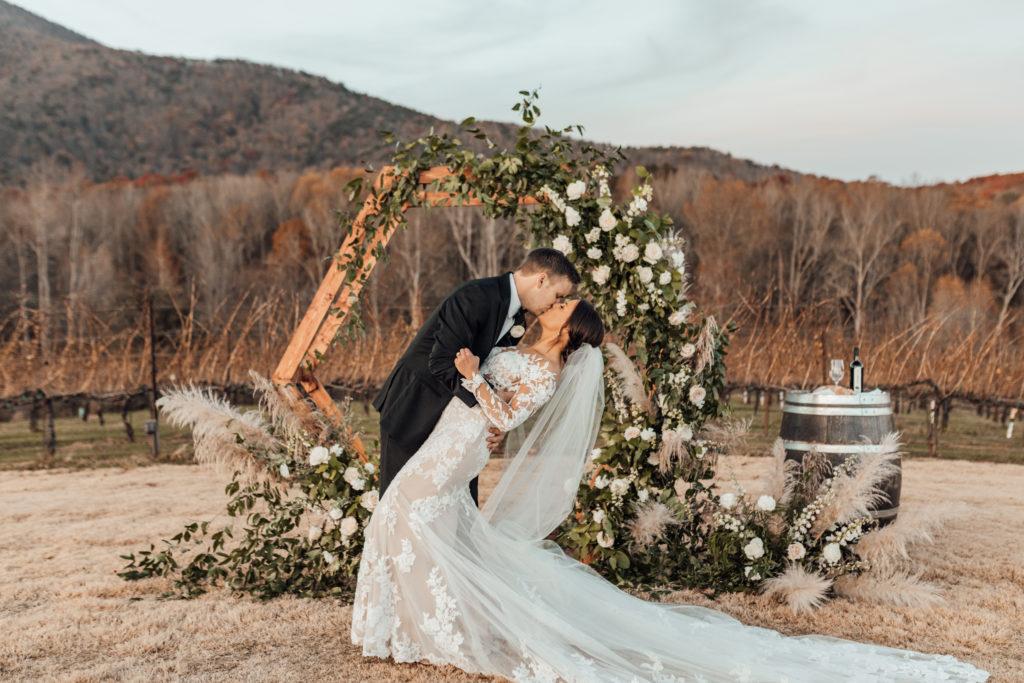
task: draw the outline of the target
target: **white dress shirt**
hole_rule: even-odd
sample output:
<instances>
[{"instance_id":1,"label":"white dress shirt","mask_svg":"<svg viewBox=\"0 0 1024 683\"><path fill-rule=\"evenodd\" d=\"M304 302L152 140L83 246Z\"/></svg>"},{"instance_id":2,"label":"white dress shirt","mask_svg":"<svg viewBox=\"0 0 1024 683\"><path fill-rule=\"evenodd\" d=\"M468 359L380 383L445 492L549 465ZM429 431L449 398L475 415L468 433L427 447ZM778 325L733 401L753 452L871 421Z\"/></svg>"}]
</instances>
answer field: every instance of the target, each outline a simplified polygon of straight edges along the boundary
<instances>
[{"instance_id":1,"label":"white dress shirt","mask_svg":"<svg viewBox=\"0 0 1024 683\"><path fill-rule=\"evenodd\" d=\"M511 272L508 277L510 281L510 291L511 295L508 312L505 320L498 336L499 341L503 337L514 324L514 317L521 307L521 303L517 292L513 274Z\"/></svg>"}]
</instances>

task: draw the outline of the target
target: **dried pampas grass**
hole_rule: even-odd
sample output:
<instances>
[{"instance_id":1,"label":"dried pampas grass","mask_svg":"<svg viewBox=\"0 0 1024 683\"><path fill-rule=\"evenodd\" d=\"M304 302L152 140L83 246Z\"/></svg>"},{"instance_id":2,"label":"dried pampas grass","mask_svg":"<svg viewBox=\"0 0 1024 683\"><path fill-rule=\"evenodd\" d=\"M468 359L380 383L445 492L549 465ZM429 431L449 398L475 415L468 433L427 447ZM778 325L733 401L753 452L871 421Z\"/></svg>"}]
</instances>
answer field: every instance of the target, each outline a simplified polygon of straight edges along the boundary
<instances>
[{"instance_id":1,"label":"dried pampas grass","mask_svg":"<svg viewBox=\"0 0 1024 683\"><path fill-rule=\"evenodd\" d=\"M837 578L834 585L837 594L856 600L876 604L883 604L914 608L928 608L945 601L936 585L922 580L919 575L912 575L901 572L880 573L873 570L867 573L859 575L845 575Z\"/></svg>"},{"instance_id":2,"label":"dried pampas grass","mask_svg":"<svg viewBox=\"0 0 1024 683\"><path fill-rule=\"evenodd\" d=\"M639 406L646 412L651 413L652 405L645 389L643 380L635 365L620 346L609 342L604 345L611 357L609 364L618 378L618 384L625 398L633 404Z\"/></svg>"},{"instance_id":3,"label":"dried pampas grass","mask_svg":"<svg viewBox=\"0 0 1024 683\"><path fill-rule=\"evenodd\" d=\"M714 443L719 450L734 455L753 455L748 444L750 435L750 430L753 418L719 418L705 423L700 430L701 437Z\"/></svg>"},{"instance_id":4,"label":"dried pampas grass","mask_svg":"<svg viewBox=\"0 0 1024 683\"><path fill-rule=\"evenodd\" d=\"M850 472L837 471L833 486L834 497L824 509L816 521L812 529L812 534L817 538L834 524L841 524L860 517L869 516L871 510L887 501L888 497L881 487L888 479L899 471L900 462L899 441L899 432L891 432L883 437L879 444L882 452L861 458Z\"/></svg>"},{"instance_id":5,"label":"dried pampas grass","mask_svg":"<svg viewBox=\"0 0 1024 683\"><path fill-rule=\"evenodd\" d=\"M288 441L293 441L324 431L327 427L321 414L313 409L303 400L292 400L282 394L278 386L251 368L248 373L253 382L255 393L258 397L260 409L277 431Z\"/></svg>"},{"instance_id":6,"label":"dried pampas grass","mask_svg":"<svg viewBox=\"0 0 1024 683\"><path fill-rule=\"evenodd\" d=\"M781 437L777 437L771 447L772 466L762 486L762 494L771 496L781 505L785 505L791 500L798 482L801 465L798 460L787 460L784 442Z\"/></svg>"},{"instance_id":7,"label":"dried pampas grass","mask_svg":"<svg viewBox=\"0 0 1024 683\"><path fill-rule=\"evenodd\" d=\"M673 461L683 463L688 453L686 445L687 440L683 438L682 434L674 430L666 430L662 432L661 443L656 453L652 456L656 462L659 470L662 474L669 472ZM647 462L651 462L650 458Z\"/></svg>"},{"instance_id":8,"label":"dried pampas grass","mask_svg":"<svg viewBox=\"0 0 1024 683\"><path fill-rule=\"evenodd\" d=\"M832 580L818 574L806 570L801 564L790 564L782 574L765 580L763 591L765 595L775 597L784 601L794 613L809 612L821 605L826 600L828 592L832 585Z\"/></svg>"},{"instance_id":9,"label":"dried pampas grass","mask_svg":"<svg viewBox=\"0 0 1024 683\"><path fill-rule=\"evenodd\" d=\"M157 405L170 422L180 427L190 427L193 435L195 458L197 462L213 465L220 474L230 477L235 470L241 471L241 480L248 483L263 481L268 473L266 467L255 459L246 446L237 442L236 435L260 448L271 450L281 448L281 443L268 432L259 412L251 411L242 414L225 399L214 394L212 390L191 386L171 389L157 401Z\"/></svg>"},{"instance_id":10,"label":"dried pampas grass","mask_svg":"<svg viewBox=\"0 0 1024 683\"><path fill-rule=\"evenodd\" d=\"M645 549L661 537L668 525L680 524L668 506L659 501L651 501L637 507L636 515L629 525L629 532L634 543L641 549Z\"/></svg>"},{"instance_id":11,"label":"dried pampas grass","mask_svg":"<svg viewBox=\"0 0 1024 683\"><path fill-rule=\"evenodd\" d=\"M901 509L895 521L886 526L870 531L860 538L856 546L857 555L869 562L873 571L883 572L891 572L902 563L910 560L909 549L915 545L935 542L933 534L942 527L953 513L946 507L938 505L924 505Z\"/></svg>"},{"instance_id":12,"label":"dried pampas grass","mask_svg":"<svg viewBox=\"0 0 1024 683\"><path fill-rule=\"evenodd\" d=\"M719 329L714 316L707 316L697 340L695 344L696 348L696 357L694 374L699 376L706 367L711 364L714 358L716 341L718 335Z\"/></svg>"}]
</instances>

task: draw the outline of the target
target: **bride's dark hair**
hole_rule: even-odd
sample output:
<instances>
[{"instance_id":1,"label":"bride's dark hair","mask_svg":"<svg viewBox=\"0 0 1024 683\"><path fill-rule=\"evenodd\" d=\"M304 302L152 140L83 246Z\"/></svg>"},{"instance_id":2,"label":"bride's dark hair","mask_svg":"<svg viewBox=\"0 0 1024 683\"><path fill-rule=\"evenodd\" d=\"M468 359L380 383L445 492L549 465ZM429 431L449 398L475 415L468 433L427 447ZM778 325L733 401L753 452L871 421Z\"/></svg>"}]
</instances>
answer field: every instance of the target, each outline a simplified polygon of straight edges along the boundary
<instances>
[{"instance_id":1,"label":"bride's dark hair","mask_svg":"<svg viewBox=\"0 0 1024 683\"><path fill-rule=\"evenodd\" d=\"M603 341L605 329L602 319L593 305L581 298L566 323L569 336L568 343L561 353L561 358L563 365L571 353L579 348L582 344L586 343L598 348Z\"/></svg>"}]
</instances>

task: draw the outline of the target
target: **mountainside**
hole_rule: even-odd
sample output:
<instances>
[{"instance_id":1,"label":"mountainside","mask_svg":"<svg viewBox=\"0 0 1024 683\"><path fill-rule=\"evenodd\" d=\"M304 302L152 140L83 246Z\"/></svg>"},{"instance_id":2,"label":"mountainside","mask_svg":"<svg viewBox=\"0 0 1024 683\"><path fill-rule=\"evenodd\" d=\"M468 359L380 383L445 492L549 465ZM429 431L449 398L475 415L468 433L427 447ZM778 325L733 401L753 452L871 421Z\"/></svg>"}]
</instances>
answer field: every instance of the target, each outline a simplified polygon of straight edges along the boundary
<instances>
[{"instance_id":1,"label":"mountainside","mask_svg":"<svg viewBox=\"0 0 1024 683\"><path fill-rule=\"evenodd\" d=\"M0 0L0 183L18 182L35 162L50 157L65 165L80 160L94 180L151 173L172 174L191 169L202 174L360 164L385 160L388 150L380 141L378 130L391 130L403 139L415 138L432 126L442 130L453 124L377 98L349 91L344 85L303 72L237 60L193 60L112 49ZM636 163L707 168L714 173L754 180L783 171L777 167L763 166L706 148L630 148L630 160ZM510 141L513 125L496 123L486 125L498 142Z\"/></svg>"}]
</instances>

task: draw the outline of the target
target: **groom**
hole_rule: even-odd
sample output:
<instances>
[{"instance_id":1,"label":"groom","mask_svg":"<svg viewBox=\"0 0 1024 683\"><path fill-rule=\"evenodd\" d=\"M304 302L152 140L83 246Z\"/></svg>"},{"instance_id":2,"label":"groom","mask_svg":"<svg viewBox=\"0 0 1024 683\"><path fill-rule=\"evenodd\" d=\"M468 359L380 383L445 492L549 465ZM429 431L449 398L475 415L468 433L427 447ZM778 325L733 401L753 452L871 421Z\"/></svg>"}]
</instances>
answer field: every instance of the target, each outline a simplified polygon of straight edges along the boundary
<instances>
[{"instance_id":1,"label":"groom","mask_svg":"<svg viewBox=\"0 0 1024 683\"><path fill-rule=\"evenodd\" d=\"M381 458L380 463L380 492L381 498L391 481L427 438L453 395L472 408L477 402L475 396L461 385L454 363L455 354L461 347L469 347L478 358L486 359L493 347L515 345L526 329L523 309L535 315L541 315L558 300L571 294L580 281L579 273L562 252L547 247L531 250L516 271L467 282L455 289L431 314L394 367L372 404L380 413ZM491 451L496 452L505 437L493 426L487 441ZM470 494L478 507L478 477L470 481Z\"/></svg>"}]
</instances>

